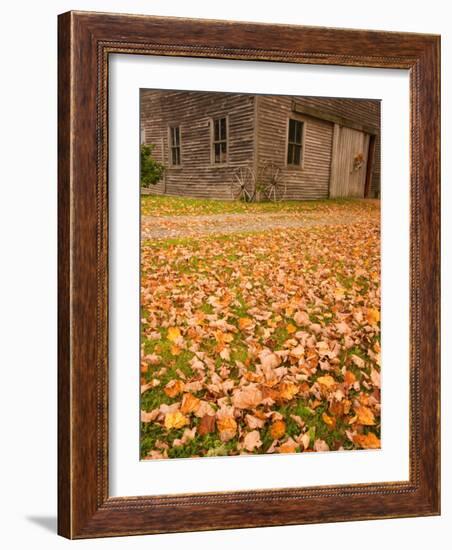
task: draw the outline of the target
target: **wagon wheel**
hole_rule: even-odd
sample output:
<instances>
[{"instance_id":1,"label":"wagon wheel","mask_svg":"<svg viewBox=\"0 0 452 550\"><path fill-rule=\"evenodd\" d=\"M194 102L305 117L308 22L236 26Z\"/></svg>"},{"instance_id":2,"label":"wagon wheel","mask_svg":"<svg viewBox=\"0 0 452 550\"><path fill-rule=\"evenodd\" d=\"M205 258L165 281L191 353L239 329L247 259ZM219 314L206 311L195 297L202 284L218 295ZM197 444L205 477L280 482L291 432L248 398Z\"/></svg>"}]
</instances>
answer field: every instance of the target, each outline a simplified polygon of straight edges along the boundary
<instances>
[{"instance_id":1,"label":"wagon wheel","mask_svg":"<svg viewBox=\"0 0 452 550\"><path fill-rule=\"evenodd\" d=\"M255 179L254 174L250 167L238 167L234 173L233 180L231 184L231 195L233 200L241 200L246 202L250 202L254 199L255 191Z\"/></svg>"},{"instance_id":2,"label":"wagon wheel","mask_svg":"<svg viewBox=\"0 0 452 550\"><path fill-rule=\"evenodd\" d=\"M284 199L286 194L286 184L282 176L281 170L279 166L270 162L263 168L263 192L267 200L274 202L278 202Z\"/></svg>"}]
</instances>

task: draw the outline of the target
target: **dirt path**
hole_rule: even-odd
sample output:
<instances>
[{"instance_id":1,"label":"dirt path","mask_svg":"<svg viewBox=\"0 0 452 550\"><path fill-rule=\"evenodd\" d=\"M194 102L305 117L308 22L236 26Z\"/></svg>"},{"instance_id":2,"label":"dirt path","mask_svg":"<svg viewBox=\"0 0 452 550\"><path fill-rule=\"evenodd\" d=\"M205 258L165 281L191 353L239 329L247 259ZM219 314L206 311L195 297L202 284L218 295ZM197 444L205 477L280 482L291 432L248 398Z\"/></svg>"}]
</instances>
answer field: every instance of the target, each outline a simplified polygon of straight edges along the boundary
<instances>
[{"instance_id":1,"label":"dirt path","mask_svg":"<svg viewBox=\"0 0 452 550\"><path fill-rule=\"evenodd\" d=\"M255 232L273 229L300 227L308 227L351 224L360 221L361 215L344 215L310 212L294 213L279 212L273 213L220 214L192 216L172 216L164 217L142 216L142 239L151 239L173 238L217 234L228 234L246 232ZM363 220L369 216L362 216Z\"/></svg>"}]
</instances>

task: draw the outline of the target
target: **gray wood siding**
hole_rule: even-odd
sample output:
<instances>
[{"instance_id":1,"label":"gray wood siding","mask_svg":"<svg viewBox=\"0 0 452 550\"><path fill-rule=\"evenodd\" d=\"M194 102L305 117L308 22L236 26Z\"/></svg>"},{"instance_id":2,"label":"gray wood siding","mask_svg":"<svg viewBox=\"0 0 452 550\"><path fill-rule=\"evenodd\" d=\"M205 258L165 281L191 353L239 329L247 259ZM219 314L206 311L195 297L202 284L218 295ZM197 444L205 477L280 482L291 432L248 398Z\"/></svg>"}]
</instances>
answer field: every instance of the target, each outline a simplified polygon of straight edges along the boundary
<instances>
[{"instance_id":1,"label":"gray wood siding","mask_svg":"<svg viewBox=\"0 0 452 550\"><path fill-rule=\"evenodd\" d=\"M276 163L281 169L280 177L286 182L287 187L286 200L317 199L328 198L332 149L333 129L332 123L303 115L295 114L292 110L292 104L293 98L288 96L258 96L258 163L261 167L267 162ZM305 124L302 154L303 158L301 167L286 166L288 122L289 118L294 118L300 120Z\"/></svg>"},{"instance_id":2,"label":"gray wood siding","mask_svg":"<svg viewBox=\"0 0 452 550\"><path fill-rule=\"evenodd\" d=\"M286 199L322 199L330 196L334 126L333 122L302 113L295 113L292 108L293 103L354 121L359 124L380 128L380 101L369 100L289 96L254 95L214 92L196 92L153 90L141 90L141 133L144 143L155 145L154 156L167 167L163 180L151 188L151 193L209 198L231 199L230 188L237 167L246 165L256 170L266 162L272 162L281 167L281 176L287 184ZM213 165L211 157L211 119L224 116L228 118L228 162L224 165ZM304 121L303 160L301 167L287 166L287 126L289 117ZM169 126L180 126L181 165L174 167L170 165ZM380 131L376 137L370 196L380 196Z\"/></svg>"},{"instance_id":3,"label":"gray wood siding","mask_svg":"<svg viewBox=\"0 0 452 550\"><path fill-rule=\"evenodd\" d=\"M236 167L243 165L253 166L254 152L254 96L243 94L141 90L141 117L145 144L155 144L154 157L166 167L164 179L150 190L155 194L182 195L203 198L216 198L231 199L230 186ZM211 163L211 119L224 116L228 118L228 161L226 165L216 165ZM180 126L181 156L181 165L176 167L170 166L168 126Z\"/></svg>"},{"instance_id":4,"label":"gray wood siding","mask_svg":"<svg viewBox=\"0 0 452 550\"><path fill-rule=\"evenodd\" d=\"M308 97L297 96L296 101L307 106L319 109L326 113L333 115L338 115L352 120L357 123L361 123L375 127L380 129L381 103L379 100L373 100L349 98L330 98ZM379 130L376 137L371 189L371 197L380 197L381 152L380 154L381 138L381 133Z\"/></svg>"}]
</instances>

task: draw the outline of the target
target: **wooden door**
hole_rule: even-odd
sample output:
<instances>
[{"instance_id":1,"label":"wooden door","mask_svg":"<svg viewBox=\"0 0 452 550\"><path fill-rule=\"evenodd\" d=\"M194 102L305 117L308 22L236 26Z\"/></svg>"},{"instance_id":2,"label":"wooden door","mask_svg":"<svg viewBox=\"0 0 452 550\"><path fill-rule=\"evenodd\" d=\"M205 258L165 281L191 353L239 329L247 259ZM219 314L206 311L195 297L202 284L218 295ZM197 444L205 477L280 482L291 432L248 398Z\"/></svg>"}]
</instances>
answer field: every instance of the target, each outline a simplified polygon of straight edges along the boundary
<instances>
[{"instance_id":1,"label":"wooden door","mask_svg":"<svg viewBox=\"0 0 452 550\"><path fill-rule=\"evenodd\" d=\"M330 184L330 198L351 197L364 197L365 189L369 144L369 135L361 131L341 126L335 124L333 139L333 149Z\"/></svg>"}]
</instances>

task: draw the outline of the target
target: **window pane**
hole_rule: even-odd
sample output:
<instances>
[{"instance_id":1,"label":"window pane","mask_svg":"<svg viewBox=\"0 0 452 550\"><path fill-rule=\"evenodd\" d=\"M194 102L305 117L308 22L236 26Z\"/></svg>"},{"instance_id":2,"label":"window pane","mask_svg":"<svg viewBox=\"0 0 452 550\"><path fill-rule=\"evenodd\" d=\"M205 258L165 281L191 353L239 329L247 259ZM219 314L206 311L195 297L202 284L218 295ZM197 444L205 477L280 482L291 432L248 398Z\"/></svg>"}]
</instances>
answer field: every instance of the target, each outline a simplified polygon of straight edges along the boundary
<instances>
[{"instance_id":1,"label":"window pane","mask_svg":"<svg viewBox=\"0 0 452 550\"><path fill-rule=\"evenodd\" d=\"M294 145L294 157L293 164L298 165L300 165L301 161L301 146L299 145Z\"/></svg>"},{"instance_id":2,"label":"window pane","mask_svg":"<svg viewBox=\"0 0 452 550\"><path fill-rule=\"evenodd\" d=\"M179 144L179 127L175 127L174 130L175 137L174 142L174 144L178 146Z\"/></svg>"},{"instance_id":3,"label":"window pane","mask_svg":"<svg viewBox=\"0 0 452 550\"><path fill-rule=\"evenodd\" d=\"M179 165L180 165L180 149L178 146L176 149L176 164Z\"/></svg>"},{"instance_id":4,"label":"window pane","mask_svg":"<svg viewBox=\"0 0 452 550\"><path fill-rule=\"evenodd\" d=\"M290 142L294 142L295 140L295 120L291 119L289 121L289 140Z\"/></svg>"},{"instance_id":5,"label":"window pane","mask_svg":"<svg viewBox=\"0 0 452 550\"><path fill-rule=\"evenodd\" d=\"M293 164L293 145L289 143L288 146L287 163L289 164Z\"/></svg>"},{"instance_id":6,"label":"window pane","mask_svg":"<svg viewBox=\"0 0 452 550\"><path fill-rule=\"evenodd\" d=\"M215 163L219 163L221 162L220 157L220 145L221 144L217 143L214 145L214 149Z\"/></svg>"},{"instance_id":7,"label":"window pane","mask_svg":"<svg viewBox=\"0 0 452 550\"><path fill-rule=\"evenodd\" d=\"M301 144L301 136L302 124L300 121L296 121L295 128L295 141L297 144Z\"/></svg>"},{"instance_id":8,"label":"window pane","mask_svg":"<svg viewBox=\"0 0 452 550\"><path fill-rule=\"evenodd\" d=\"M227 147L226 142L222 142L221 145L221 162L226 162L227 160Z\"/></svg>"},{"instance_id":9,"label":"window pane","mask_svg":"<svg viewBox=\"0 0 452 550\"><path fill-rule=\"evenodd\" d=\"M226 118L222 118L220 121L221 127L221 132L220 139L222 140L226 140Z\"/></svg>"},{"instance_id":10,"label":"window pane","mask_svg":"<svg viewBox=\"0 0 452 550\"><path fill-rule=\"evenodd\" d=\"M220 138L219 120L215 120L214 123L214 141L218 141Z\"/></svg>"},{"instance_id":11,"label":"window pane","mask_svg":"<svg viewBox=\"0 0 452 550\"><path fill-rule=\"evenodd\" d=\"M171 149L172 159L172 164L175 165L177 164L177 162L176 149L174 148Z\"/></svg>"}]
</instances>

